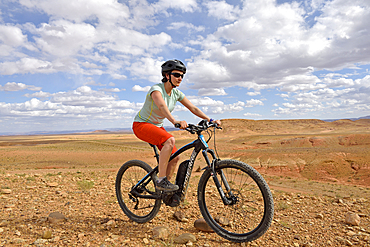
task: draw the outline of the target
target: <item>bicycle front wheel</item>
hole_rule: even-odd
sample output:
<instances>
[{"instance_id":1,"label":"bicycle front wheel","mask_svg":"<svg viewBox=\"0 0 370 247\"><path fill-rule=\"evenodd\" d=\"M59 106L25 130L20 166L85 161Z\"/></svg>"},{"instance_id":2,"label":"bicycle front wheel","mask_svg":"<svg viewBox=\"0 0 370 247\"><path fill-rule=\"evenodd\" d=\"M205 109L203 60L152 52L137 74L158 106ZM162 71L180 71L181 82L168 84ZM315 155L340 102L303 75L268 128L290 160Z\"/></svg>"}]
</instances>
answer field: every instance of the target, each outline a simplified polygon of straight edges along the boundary
<instances>
[{"instance_id":1,"label":"bicycle front wheel","mask_svg":"<svg viewBox=\"0 0 370 247\"><path fill-rule=\"evenodd\" d=\"M144 223L149 221L157 215L161 205L161 199L157 199L140 197L140 195L147 196L151 196L155 195L155 187L153 177L150 177L145 181L141 181L145 177L152 169L149 165L142 161L138 160L131 160L122 165L117 174L115 187L117 199L120 206L124 213L132 220L139 223ZM132 193L132 188L140 181L142 183L135 189L135 193Z\"/></svg>"},{"instance_id":2,"label":"bicycle front wheel","mask_svg":"<svg viewBox=\"0 0 370 247\"><path fill-rule=\"evenodd\" d=\"M247 242L252 241L262 236L269 228L273 219L274 209L272 194L266 182L260 174L252 167L242 162L235 160L223 160L216 163L215 167L216 175L226 196L230 203L229 205L225 205L222 200L219 192L215 185L210 169L207 169L203 174L199 182L198 189L198 201L201 213L209 226L219 235L224 238L234 242Z\"/></svg>"}]
</instances>

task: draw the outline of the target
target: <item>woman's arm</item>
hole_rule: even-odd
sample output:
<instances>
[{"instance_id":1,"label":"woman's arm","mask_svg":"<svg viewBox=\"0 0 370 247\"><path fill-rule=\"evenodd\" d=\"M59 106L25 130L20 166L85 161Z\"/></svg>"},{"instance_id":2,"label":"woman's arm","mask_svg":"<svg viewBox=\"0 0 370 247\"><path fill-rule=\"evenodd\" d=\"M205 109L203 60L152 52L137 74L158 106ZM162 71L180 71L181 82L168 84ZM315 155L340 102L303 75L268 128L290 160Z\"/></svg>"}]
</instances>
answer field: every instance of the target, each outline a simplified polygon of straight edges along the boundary
<instances>
[{"instance_id":1,"label":"woman's arm","mask_svg":"<svg viewBox=\"0 0 370 247\"><path fill-rule=\"evenodd\" d=\"M154 102L157 106L165 118L166 117L174 126L176 123L180 124L181 127L179 128L184 129L188 126L187 125L186 121L176 121L176 120L172 115L167 106L164 100L160 91L153 91L151 94L151 96Z\"/></svg>"},{"instance_id":2,"label":"woman's arm","mask_svg":"<svg viewBox=\"0 0 370 247\"><path fill-rule=\"evenodd\" d=\"M203 119L206 119L209 123L211 119L197 107L190 102L185 96L183 100L180 101L180 103L181 103L195 115ZM220 126L221 125L221 121L219 120L215 120L216 124Z\"/></svg>"},{"instance_id":3,"label":"woman's arm","mask_svg":"<svg viewBox=\"0 0 370 247\"><path fill-rule=\"evenodd\" d=\"M209 123L210 119L210 118L197 107L190 102L185 96L180 102L181 103L195 115L203 119L206 119Z\"/></svg>"}]
</instances>

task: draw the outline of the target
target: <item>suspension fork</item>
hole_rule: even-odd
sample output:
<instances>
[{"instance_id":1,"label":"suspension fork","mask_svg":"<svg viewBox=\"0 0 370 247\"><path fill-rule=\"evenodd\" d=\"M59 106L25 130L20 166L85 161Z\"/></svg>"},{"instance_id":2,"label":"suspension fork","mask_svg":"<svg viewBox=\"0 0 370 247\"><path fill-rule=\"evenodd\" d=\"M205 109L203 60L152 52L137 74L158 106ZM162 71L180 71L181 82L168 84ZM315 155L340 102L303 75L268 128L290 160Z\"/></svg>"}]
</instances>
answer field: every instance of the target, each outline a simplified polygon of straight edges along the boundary
<instances>
[{"instance_id":1,"label":"suspension fork","mask_svg":"<svg viewBox=\"0 0 370 247\"><path fill-rule=\"evenodd\" d=\"M202 153L205 159L209 169L211 170L211 175L213 179L215 184L225 206L226 205L230 205L234 202L233 201L228 199L225 193L217 176L215 169L216 162L219 161L216 156L213 150L206 148L208 149L203 150ZM224 174L222 170L220 170L219 173L221 177L222 182L225 186L226 189L229 196L232 196L231 189ZM210 153L212 157L212 161L211 163L208 157L208 153Z\"/></svg>"}]
</instances>

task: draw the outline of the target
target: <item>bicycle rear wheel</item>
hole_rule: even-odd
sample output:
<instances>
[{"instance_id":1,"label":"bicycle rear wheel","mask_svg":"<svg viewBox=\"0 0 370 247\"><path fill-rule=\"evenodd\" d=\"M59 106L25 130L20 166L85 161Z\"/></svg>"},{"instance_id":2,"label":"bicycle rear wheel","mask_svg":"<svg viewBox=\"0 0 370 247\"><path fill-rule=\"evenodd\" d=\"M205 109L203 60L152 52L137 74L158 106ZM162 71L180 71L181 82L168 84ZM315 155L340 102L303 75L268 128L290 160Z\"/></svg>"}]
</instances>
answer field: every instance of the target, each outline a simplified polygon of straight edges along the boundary
<instances>
[{"instance_id":1,"label":"bicycle rear wheel","mask_svg":"<svg viewBox=\"0 0 370 247\"><path fill-rule=\"evenodd\" d=\"M151 195L155 195L155 186L153 181L153 177L149 177L146 181L142 181L134 193L131 193L132 188L148 174L152 169L149 165L142 161L138 160L131 160L122 165L117 174L115 187L117 199L120 206L124 213L132 220L139 223L144 223L149 221L157 215L161 205L161 199L156 199L142 198L135 195L135 193L146 196Z\"/></svg>"},{"instance_id":2,"label":"bicycle rear wheel","mask_svg":"<svg viewBox=\"0 0 370 247\"><path fill-rule=\"evenodd\" d=\"M229 206L224 204L214 182L210 169L206 170L200 179L198 187L198 201L201 213L209 226L218 234L224 238L234 242L245 242L252 241L260 237L267 231L271 224L273 217L274 210L272 194L267 184L261 175L252 167L242 162L235 160L223 160L216 163L215 169L217 177L226 196L232 202Z\"/></svg>"}]
</instances>

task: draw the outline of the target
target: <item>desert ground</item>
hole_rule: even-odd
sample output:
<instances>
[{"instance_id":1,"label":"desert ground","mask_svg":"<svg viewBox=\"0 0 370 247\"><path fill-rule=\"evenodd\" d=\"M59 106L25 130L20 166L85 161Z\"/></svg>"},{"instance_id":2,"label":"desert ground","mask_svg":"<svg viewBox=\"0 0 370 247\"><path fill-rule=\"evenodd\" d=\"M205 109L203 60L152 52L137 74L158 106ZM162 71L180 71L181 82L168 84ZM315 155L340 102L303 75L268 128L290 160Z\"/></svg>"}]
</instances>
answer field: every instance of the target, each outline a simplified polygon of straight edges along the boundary
<instances>
[{"instance_id":1,"label":"desert ground","mask_svg":"<svg viewBox=\"0 0 370 247\"><path fill-rule=\"evenodd\" d=\"M156 163L149 145L137 139L132 133L100 131L65 135L11 136L0 136L0 246L213 246L370 246L370 120L340 120L332 122L317 120L262 120L222 119L223 130L217 130L214 147L213 138L209 143L212 148L216 148L220 158L238 159L256 168L269 184L274 198L275 212L273 223L265 235L253 242L239 244L226 241L214 233L200 231L194 227L194 221L201 217L196 199L197 183L202 173L197 171L193 172L186 199L179 207L173 208L162 205L160 212L152 221L142 224L133 223L124 214L117 203L114 184L117 171L124 162L133 159L143 160L153 167ZM196 137L185 131L173 131L177 148L191 141ZM156 238L152 229L158 226L166 227L168 234L163 238ZM196 239L182 244L177 244L177 237L184 233L190 234ZM202 169L205 165L200 155L194 165ZM177 212L183 212L185 216L181 221L173 216ZM190 153L185 153L181 158L185 160Z\"/></svg>"}]
</instances>

